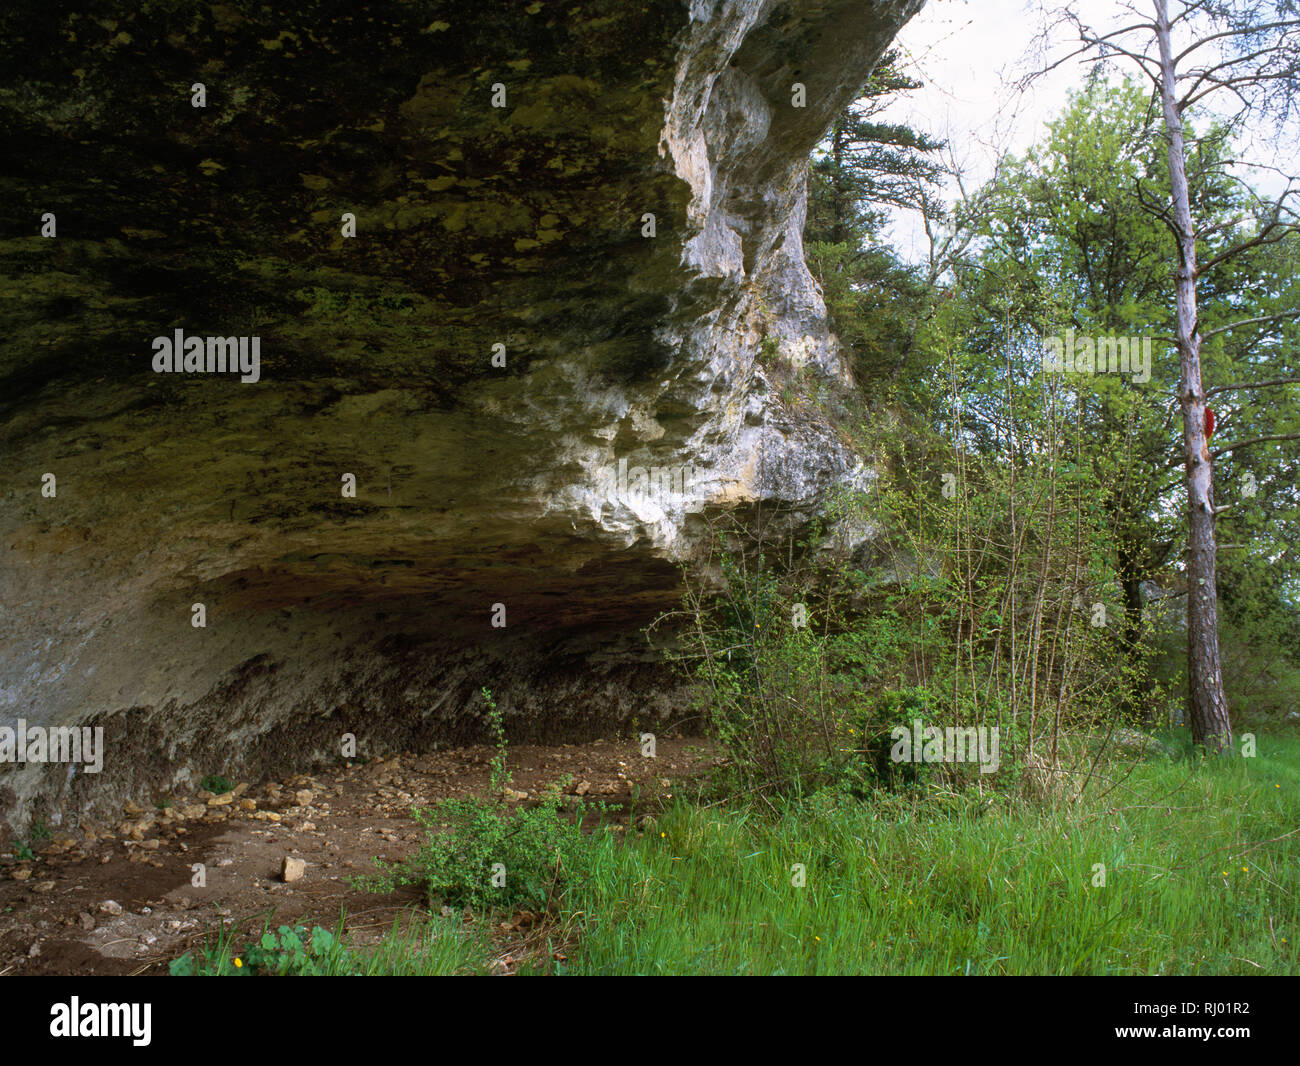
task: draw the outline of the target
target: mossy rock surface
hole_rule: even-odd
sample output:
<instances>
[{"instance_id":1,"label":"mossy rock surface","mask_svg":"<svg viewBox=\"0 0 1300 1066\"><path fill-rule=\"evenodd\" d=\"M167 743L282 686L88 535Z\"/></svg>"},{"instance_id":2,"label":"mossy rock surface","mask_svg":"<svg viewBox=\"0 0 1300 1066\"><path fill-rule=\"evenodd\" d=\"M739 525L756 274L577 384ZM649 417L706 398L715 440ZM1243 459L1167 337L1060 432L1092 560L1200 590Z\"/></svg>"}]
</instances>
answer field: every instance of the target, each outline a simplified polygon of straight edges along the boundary
<instances>
[{"instance_id":1,"label":"mossy rock surface","mask_svg":"<svg viewBox=\"0 0 1300 1066\"><path fill-rule=\"evenodd\" d=\"M518 734L587 734L638 713L643 723L686 712L676 687L651 664L638 628L677 598L676 564L708 509L762 503L808 509L854 462L829 425L787 417L756 358L764 336L812 357L812 374L843 377L800 243L807 153L919 0L513 1L295 4L19 1L0 10L0 123L8 159L0 173L0 439L6 474L0 534L7 584L0 636L5 715L35 723L103 723L113 739L103 778L0 768L0 815L109 790L120 797L206 761L244 772L327 757L347 729L380 747L478 735L477 689L488 683ZM260 377L153 372L153 339L180 329L190 336L260 338ZM694 494L642 508L610 496L600 477L622 459L647 467L691 466L702 473ZM807 83L807 108L790 107L792 82ZM493 604L507 604L508 627L490 626ZM193 603L207 605L207 628L190 626ZM56 475L57 497L42 496L43 474ZM355 498L340 493L344 474L356 476ZM45 215L56 217L56 237L40 236Z\"/></svg>"}]
</instances>

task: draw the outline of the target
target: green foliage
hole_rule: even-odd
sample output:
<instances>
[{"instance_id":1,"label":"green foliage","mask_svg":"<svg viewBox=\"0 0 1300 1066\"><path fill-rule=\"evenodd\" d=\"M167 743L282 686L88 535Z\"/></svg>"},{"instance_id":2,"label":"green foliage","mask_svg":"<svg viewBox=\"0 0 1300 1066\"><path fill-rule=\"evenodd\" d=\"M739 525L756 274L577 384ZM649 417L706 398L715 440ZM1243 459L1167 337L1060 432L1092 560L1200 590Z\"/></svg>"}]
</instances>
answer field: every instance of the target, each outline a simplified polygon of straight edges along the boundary
<instances>
[{"instance_id":1,"label":"green foliage","mask_svg":"<svg viewBox=\"0 0 1300 1066\"><path fill-rule=\"evenodd\" d=\"M219 795L232 791L237 783L221 775L208 775L200 780L200 789Z\"/></svg>"},{"instance_id":2,"label":"green foliage","mask_svg":"<svg viewBox=\"0 0 1300 1066\"><path fill-rule=\"evenodd\" d=\"M880 421L857 441L861 453L897 458L880 466L870 491L840 494L801 544L765 545L759 532L723 521L716 529L711 558L695 573L713 574L708 585L688 571L683 608L662 620L685 619L676 656L696 681L697 703L728 758L715 783L724 790L805 795L830 786L862 795L874 787L911 788L933 781L949 786L1020 787L1038 796L1052 779L1086 779L1096 751L1063 749L1060 731L1102 729L1129 712L1129 697L1138 688L1155 698L1143 662L1116 661L1124 612L1117 597L1114 540L1091 467L1028 460L998 461L957 451L930 427ZM922 728L998 731L998 783L994 786L974 762L921 762L894 744L896 727L913 731ZM1044 412L1039 419L1038 446L1057 450L1064 428ZM839 537L851 531L872 531L865 546L848 555Z\"/></svg>"},{"instance_id":3,"label":"green foliage","mask_svg":"<svg viewBox=\"0 0 1300 1066\"><path fill-rule=\"evenodd\" d=\"M513 805L502 802L501 795L512 779L507 770L507 742L501 715L489 689L480 690L488 708L488 722L497 747L492 761L488 797L444 798L430 808L412 810L414 819L428 830L425 842L415 855L400 864L374 860L381 873L357 879L358 886L367 891L390 892L404 884L423 886L432 910L443 905L481 909L520 906L545 907L586 871L601 840L583 834L581 823L588 809L578 800L572 822L564 817L559 786L543 792L534 806Z\"/></svg>"},{"instance_id":4,"label":"green foliage","mask_svg":"<svg viewBox=\"0 0 1300 1066\"><path fill-rule=\"evenodd\" d=\"M963 401L952 430L1000 465L1023 461L1011 445L1020 440L1031 459L1046 415L1054 411L1079 428L1061 439L1055 462L1063 472L1081 471L1089 482L1079 497L1092 526L1105 525L1109 542L1093 571L1119 593L1121 653L1132 679L1128 708L1156 720L1165 695L1145 691L1138 679L1152 674L1179 692L1187 686L1182 612L1148 607L1149 594L1170 594L1184 581L1186 532L1181 425L1172 402L1178 376L1177 358L1162 337L1172 333L1174 247L1166 227L1139 202L1165 203L1169 195L1166 150L1146 86L1132 80L1116 85L1095 76L1074 96L1041 145L1006 163L981 200L976 253L954 266L954 298L945 307L942 343L957 354L938 361L952 377L940 387ZM1294 630L1300 614L1300 572L1286 547L1300 535L1300 505L1288 472L1300 451L1297 385L1253 389L1255 382L1300 377L1297 320L1266 317L1300 307L1300 240L1294 234L1234 256L1202 280L1198 297L1203 373L1222 427L1213 442L1267 439L1214 456L1219 554L1220 633L1226 690L1234 717L1292 705L1300 664ZM1240 221L1259 209L1251 193L1228 176L1229 130L1202 120L1197 150L1189 159L1194 214L1205 234L1197 253L1206 262L1243 237ZM1153 339L1152 379L1145 384L1107 373L1045 381L1040 369L1042 336L1062 336L1068 327L1081 336L1133 336ZM1218 333L1228 323L1252 319L1256 324Z\"/></svg>"},{"instance_id":5,"label":"green foliage","mask_svg":"<svg viewBox=\"0 0 1300 1066\"><path fill-rule=\"evenodd\" d=\"M793 621L797 607L788 583L783 583L763 552L750 556L728 550L722 531L717 532L713 562L723 577L724 589L715 600L688 579L683 614L690 622L679 657L698 683L698 701L730 761L722 774L732 776L734 788L787 791L819 786L834 778L852 760L843 740L842 718L826 685L828 670L823 643Z\"/></svg>"},{"instance_id":6,"label":"green foliage","mask_svg":"<svg viewBox=\"0 0 1300 1066\"><path fill-rule=\"evenodd\" d=\"M1220 594L1220 644L1222 649L1224 682L1239 729L1281 724L1300 707L1300 594L1290 570L1275 553L1265 554L1289 523L1282 516L1269 517L1267 503L1253 510L1237 510L1232 516L1232 524L1224 523L1225 542L1258 546L1249 551L1231 547L1221 553L1218 571ZM1184 663L1184 647L1169 647L1166 662ZM1283 528L1262 529L1267 522L1282 524ZM1177 646L1177 635L1167 643Z\"/></svg>"},{"instance_id":7,"label":"green foliage","mask_svg":"<svg viewBox=\"0 0 1300 1066\"><path fill-rule=\"evenodd\" d=\"M806 236L812 240L858 247L882 228L884 217L881 208L886 205L919 210L936 219L943 213L932 190L944 171L931 157L943 144L907 126L877 121L878 113L901 94L922 86L898 70L898 52L890 52L881 60L859 98L835 119L826 137L813 156L811 167L812 186Z\"/></svg>"},{"instance_id":8,"label":"green foliage","mask_svg":"<svg viewBox=\"0 0 1300 1066\"><path fill-rule=\"evenodd\" d=\"M488 707L488 721L496 749L491 764L489 791L493 796L512 782L512 776L507 769L507 742L502 715L489 689L485 686L480 691Z\"/></svg>"},{"instance_id":9,"label":"green foliage","mask_svg":"<svg viewBox=\"0 0 1300 1066\"><path fill-rule=\"evenodd\" d=\"M203 949L200 958L191 953L172 961L169 968L171 976L322 976L337 970L347 951L332 933L316 925L308 935L306 928L281 925L277 931L266 930L257 942L247 945L241 953L232 955L223 943L212 949Z\"/></svg>"},{"instance_id":10,"label":"green foliage","mask_svg":"<svg viewBox=\"0 0 1300 1066\"><path fill-rule=\"evenodd\" d=\"M922 729L941 724L934 719L931 709L940 703L938 696L925 685L883 690L874 699L861 701L852 710L850 731L857 741L858 749L876 781L894 788L920 785L936 776L936 767L931 764L893 761L890 757L893 742L892 731L896 726L913 730L918 723Z\"/></svg>"},{"instance_id":11,"label":"green foliage","mask_svg":"<svg viewBox=\"0 0 1300 1066\"><path fill-rule=\"evenodd\" d=\"M414 311L414 297L410 294L395 292L383 292L372 296L351 292L343 292L318 286L297 290L292 295L305 304L304 313L309 316L337 319L351 325L363 325L394 313L409 315Z\"/></svg>"},{"instance_id":12,"label":"green foliage","mask_svg":"<svg viewBox=\"0 0 1300 1066\"><path fill-rule=\"evenodd\" d=\"M876 69L862 95L835 120L827 136L814 153L810 169L809 210L804 234L805 256L821 287L831 319L863 393L872 394L882 381L894 381L907 370L911 377L924 354L915 341L934 304L933 280L926 271L905 263L898 257L885 233L888 208L915 211L934 224L944 217L937 190L944 169L933 157L944 145L906 126L878 121L878 112L900 94L920 87L898 70L898 54L890 52Z\"/></svg>"},{"instance_id":13,"label":"green foliage","mask_svg":"<svg viewBox=\"0 0 1300 1066\"><path fill-rule=\"evenodd\" d=\"M36 859L35 848L39 842L46 841L51 838L51 831L48 825L43 821L38 819L32 822L30 829L30 837L26 842L16 841L11 845L11 850L15 858L20 861L32 861Z\"/></svg>"},{"instance_id":14,"label":"green foliage","mask_svg":"<svg viewBox=\"0 0 1300 1066\"><path fill-rule=\"evenodd\" d=\"M402 885L415 884L424 887L432 910L444 905L482 909L522 906L542 908L583 877L602 841L583 833L580 822L585 812L580 802L571 822L562 815L558 796L544 796L536 806L508 806L494 798L467 797L441 800L428 809L412 811L417 822L428 829L426 840L414 856L398 864L374 860L381 873L357 880L358 887L373 892L389 892Z\"/></svg>"},{"instance_id":15,"label":"green foliage","mask_svg":"<svg viewBox=\"0 0 1300 1066\"><path fill-rule=\"evenodd\" d=\"M419 926L401 930L397 924L374 948L352 948L344 944L342 919L333 933L317 925L308 933L304 926L281 926L273 932L268 925L260 938L237 949L234 935L221 929L212 943L173 960L168 967L171 976L353 976L446 975L484 972L487 948L482 938L458 923L434 918Z\"/></svg>"}]
</instances>

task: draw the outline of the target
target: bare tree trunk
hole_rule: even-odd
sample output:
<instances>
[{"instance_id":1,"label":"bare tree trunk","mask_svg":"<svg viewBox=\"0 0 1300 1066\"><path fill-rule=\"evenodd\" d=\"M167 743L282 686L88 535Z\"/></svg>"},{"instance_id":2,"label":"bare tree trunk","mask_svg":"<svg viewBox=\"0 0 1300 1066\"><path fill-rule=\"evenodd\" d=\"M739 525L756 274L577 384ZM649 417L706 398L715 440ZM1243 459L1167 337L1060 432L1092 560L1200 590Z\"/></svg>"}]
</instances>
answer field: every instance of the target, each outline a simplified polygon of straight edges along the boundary
<instances>
[{"instance_id":1,"label":"bare tree trunk","mask_svg":"<svg viewBox=\"0 0 1300 1066\"><path fill-rule=\"evenodd\" d=\"M1178 236L1179 260L1176 276L1176 331L1180 365L1179 399L1183 413L1186 473L1189 502L1188 583L1187 615L1188 637L1188 717L1195 742L1212 751L1231 749L1232 737L1222 682L1217 615L1215 516L1212 491L1212 469L1205 436L1205 397L1201 376L1196 287L1197 273L1195 237L1185 165L1185 147L1182 120L1175 96L1177 84L1166 0L1155 0L1157 32L1161 71L1161 95L1167 136L1174 225Z\"/></svg>"}]
</instances>

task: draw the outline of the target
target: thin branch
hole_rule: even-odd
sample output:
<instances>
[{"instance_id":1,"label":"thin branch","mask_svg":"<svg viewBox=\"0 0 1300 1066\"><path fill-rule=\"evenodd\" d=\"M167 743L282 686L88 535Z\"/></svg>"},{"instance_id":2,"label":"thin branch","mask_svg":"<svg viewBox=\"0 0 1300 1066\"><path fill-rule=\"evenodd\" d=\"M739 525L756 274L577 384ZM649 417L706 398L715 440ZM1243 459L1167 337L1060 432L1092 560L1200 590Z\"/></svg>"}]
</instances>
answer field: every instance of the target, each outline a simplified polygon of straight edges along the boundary
<instances>
[{"instance_id":1,"label":"thin branch","mask_svg":"<svg viewBox=\"0 0 1300 1066\"><path fill-rule=\"evenodd\" d=\"M1241 326L1274 321L1285 318L1300 316L1300 308L1283 312L1243 319L1202 333L1202 340L1208 339L1219 334L1230 331ZM1287 379L1288 383L1296 379Z\"/></svg>"},{"instance_id":2,"label":"thin branch","mask_svg":"<svg viewBox=\"0 0 1300 1066\"><path fill-rule=\"evenodd\" d=\"M1269 435L1252 438L1214 450L1209 454L1212 459L1224 454L1255 444L1273 441L1300 440L1300 433L1292 433L1288 434L1281 434Z\"/></svg>"},{"instance_id":3,"label":"thin branch","mask_svg":"<svg viewBox=\"0 0 1300 1066\"><path fill-rule=\"evenodd\" d=\"M1282 378L1259 382L1231 384L1219 386L1206 390L1205 394L1207 398L1219 393L1269 387L1290 384L1300 384L1300 378Z\"/></svg>"}]
</instances>

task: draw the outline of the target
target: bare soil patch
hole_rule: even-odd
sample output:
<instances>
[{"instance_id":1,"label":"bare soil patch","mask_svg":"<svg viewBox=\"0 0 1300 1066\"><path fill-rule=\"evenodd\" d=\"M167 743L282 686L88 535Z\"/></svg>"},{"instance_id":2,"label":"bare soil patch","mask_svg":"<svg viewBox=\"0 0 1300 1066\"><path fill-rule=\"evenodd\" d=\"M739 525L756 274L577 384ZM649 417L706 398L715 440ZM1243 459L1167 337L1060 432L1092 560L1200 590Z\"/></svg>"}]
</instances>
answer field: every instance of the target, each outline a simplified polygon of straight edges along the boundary
<instances>
[{"instance_id":1,"label":"bare soil patch","mask_svg":"<svg viewBox=\"0 0 1300 1066\"><path fill-rule=\"evenodd\" d=\"M127 804L119 822L54 833L52 839L31 842L32 858L17 857L9 841L0 857L0 974L124 975L167 974L167 964L222 925L256 937L270 923L334 926L344 912L350 944L372 944L396 922L418 921L424 900L414 888L383 896L358 891L349 881L371 870L373 857L396 861L409 855L424 837L408 811L442 798L486 792L494 748L479 746L415 754L401 754L276 781L243 783L221 797L204 792L159 797L155 810ZM676 785L712 763L711 749L702 739L659 736L656 759L643 758L632 739L602 740L576 745L511 747L508 760L513 802L532 803L539 792L567 776L566 796L607 802L617 827L672 794ZM537 917L523 912L498 922L493 934L501 950L493 972L511 973L533 935ZM287 884L280 876L286 857L304 861L304 876ZM194 863L205 868L206 887L193 886Z\"/></svg>"}]
</instances>

